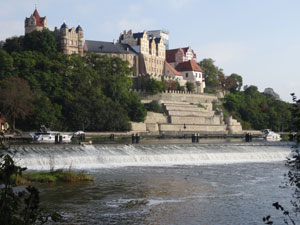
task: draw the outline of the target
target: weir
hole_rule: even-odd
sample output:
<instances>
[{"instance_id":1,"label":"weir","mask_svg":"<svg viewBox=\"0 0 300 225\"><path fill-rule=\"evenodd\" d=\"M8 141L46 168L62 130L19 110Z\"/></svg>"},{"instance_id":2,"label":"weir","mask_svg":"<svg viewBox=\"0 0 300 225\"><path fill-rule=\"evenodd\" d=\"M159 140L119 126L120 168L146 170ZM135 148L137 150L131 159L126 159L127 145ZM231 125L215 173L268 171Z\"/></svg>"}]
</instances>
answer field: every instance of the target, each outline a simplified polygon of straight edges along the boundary
<instances>
[{"instance_id":1,"label":"weir","mask_svg":"<svg viewBox=\"0 0 300 225\"><path fill-rule=\"evenodd\" d=\"M19 166L26 167L30 170L49 170L50 168L59 169L82 169L86 170L93 169L132 166L163 166L186 165L228 164L231 163L250 163L265 162L284 161L291 151L290 146L275 145L249 144L240 144L174 144L164 145L160 144L146 145L100 145L78 146L71 145L59 146L55 145L41 146L30 145L26 146L13 147L17 153L14 157Z\"/></svg>"}]
</instances>

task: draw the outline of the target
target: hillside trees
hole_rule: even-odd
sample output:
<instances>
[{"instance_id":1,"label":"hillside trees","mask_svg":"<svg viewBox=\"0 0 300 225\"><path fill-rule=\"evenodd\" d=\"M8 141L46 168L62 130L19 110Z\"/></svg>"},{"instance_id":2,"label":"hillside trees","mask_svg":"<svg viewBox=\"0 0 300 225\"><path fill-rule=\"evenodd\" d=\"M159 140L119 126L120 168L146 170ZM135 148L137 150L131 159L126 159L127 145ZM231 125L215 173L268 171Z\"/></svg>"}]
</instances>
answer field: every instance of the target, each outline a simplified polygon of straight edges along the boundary
<instances>
[{"instance_id":1,"label":"hillside trees","mask_svg":"<svg viewBox=\"0 0 300 225\"><path fill-rule=\"evenodd\" d=\"M225 76L223 69L217 67L214 63L215 63L213 59L207 58L209 59L204 59L198 63L203 70L206 77L205 82L206 80L206 85L205 92L214 92L217 90L233 92L240 91L242 86L243 86L243 81L242 76L239 75L235 73L233 73L229 76Z\"/></svg>"},{"instance_id":2,"label":"hillside trees","mask_svg":"<svg viewBox=\"0 0 300 225\"><path fill-rule=\"evenodd\" d=\"M224 107L236 118L242 123L244 129L257 129L259 130L269 128L278 131L290 131L292 123L291 106L289 103L281 102L283 101L276 100L268 95L265 95L259 92L256 86L250 86L244 90L246 91L231 93L225 96L224 103Z\"/></svg>"},{"instance_id":3,"label":"hillside trees","mask_svg":"<svg viewBox=\"0 0 300 225\"><path fill-rule=\"evenodd\" d=\"M128 76L132 71L127 62L123 61L118 58L111 58L104 56L93 54L82 57L78 55L67 55L57 52L55 38L51 32L46 31L44 32L33 32L24 37L9 39L4 45L4 50L0 50L0 57L4 58L5 67L1 67L0 72L0 82L5 88L4 79L12 74L19 79L23 79L28 85L34 95L32 99L31 113L27 115L27 118L19 117L18 122L21 129L28 130L38 129L41 124L48 125L51 129L72 130L76 130L81 129L93 131L108 130L115 131L130 130L129 120L140 122L144 120L146 115L146 111L137 94L128 91L132 84L131 80Z\"/></svg>"},{"instance_id":4,"label":"hillside trees","mask_svg":"<svg viewBox=\"0 0 300 225\"><path fill-rule=\"evenodd\" d=\"M206 77L205 81L206 83L206 89L211 90L212 90L219 85L219 81L218 79L220 75L223 75L223 71L216 66L214 65L214 61L210 58L206 59L203 59L203 60L199 62L200 67L203 69Z\"/></svg>"},{"instance_id":5,"label":"hillside trees","mask_svg":"<svg viewBox=\"0 0 300 225\"><path fill-rule=\"evenodd\" d=\"M27 115L31 114L32 106L32 102L33 96L27 81L17 77L10 76L2 80L0 87L0 106L2 109L4 114L10 118L12 122L13 129L15 129L15 122L17 118L25 119Z\"/></svg>"}]
</instances>

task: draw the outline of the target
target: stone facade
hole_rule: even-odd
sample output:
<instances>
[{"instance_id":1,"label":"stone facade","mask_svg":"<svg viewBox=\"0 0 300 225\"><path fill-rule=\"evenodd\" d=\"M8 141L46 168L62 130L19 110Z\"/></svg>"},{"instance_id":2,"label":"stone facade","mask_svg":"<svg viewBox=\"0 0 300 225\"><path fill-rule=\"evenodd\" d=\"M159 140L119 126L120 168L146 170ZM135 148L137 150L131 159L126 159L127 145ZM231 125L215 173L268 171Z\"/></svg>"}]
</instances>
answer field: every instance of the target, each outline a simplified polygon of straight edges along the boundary
<instances>
[{"instance_id":1,"label":"stone facade","mask_svg":"<svg viewBox=\"0 0 300 225\"><path fill-rule=\"evenodd\" d=\"M119 41L121 43L130 45L139 55L139 75L149 75L153 78L159 80L164 73L165 55L166 47L163 41L163 39L150 36L148 36L146 32L138 33L133 33L130 29L128 32L124 31L120 36Z\"/></svg>"},{"instance_id":2,"label":"stone facade","mask_svg":"<svg viewBox=\"0 0 300 225\"><path fill-rule=\"evenodd\" d=\"M147 31L147 34L149 37L160 38L162 39L164 44L165 44L166 50L170 49L169 48L169 32L168 32L164 30L150 30L152 31Z\"/></svg>"},{"instance_id":3,"label":"stone facade","mask_svg":"<svg viewBox=\"0 0 300 225\"><path fill-rule=\"evenodd\" d=\"M72 27L70 30L66 24L67 23L63 23L59 30L56 26L54 32L54 33L61 51L66 54L76 54L83 55L83 31L80 25L77 26L77 28Z\"/></svg>"}]
</instances>

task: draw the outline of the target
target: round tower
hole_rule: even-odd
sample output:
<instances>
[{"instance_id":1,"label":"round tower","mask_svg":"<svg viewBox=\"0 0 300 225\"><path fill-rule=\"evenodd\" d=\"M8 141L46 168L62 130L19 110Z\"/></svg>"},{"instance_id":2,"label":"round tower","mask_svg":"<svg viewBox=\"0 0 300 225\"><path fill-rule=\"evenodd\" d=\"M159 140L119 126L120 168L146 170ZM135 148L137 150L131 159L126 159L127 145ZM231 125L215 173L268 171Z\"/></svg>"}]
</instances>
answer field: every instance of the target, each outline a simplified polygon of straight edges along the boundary
<instances>
[{"instance_id":1,"label":"round tower","mask_svg":"<svg viewBox=\"0 0 300 225\"><path fill-rule=\"evenodd\" d=\"M83 30L79 24L76 29L76 32L78 36L78 53L81 55L83 55L83 39L84 35L83 34Z\"/></svg>"},{"instance_id":2,"label":"round tower","mask_svg":"<svg viewBox=\"0 0 300 225\"><path fill-rule=\"evenodd\" d=\"M60 38L59 36L60 41L61 49L63 53L67 54L68 38L67 34L68 32L68 27L66 23L65 22L61 25L60 30Z\"/></svg>"}]
</instances>

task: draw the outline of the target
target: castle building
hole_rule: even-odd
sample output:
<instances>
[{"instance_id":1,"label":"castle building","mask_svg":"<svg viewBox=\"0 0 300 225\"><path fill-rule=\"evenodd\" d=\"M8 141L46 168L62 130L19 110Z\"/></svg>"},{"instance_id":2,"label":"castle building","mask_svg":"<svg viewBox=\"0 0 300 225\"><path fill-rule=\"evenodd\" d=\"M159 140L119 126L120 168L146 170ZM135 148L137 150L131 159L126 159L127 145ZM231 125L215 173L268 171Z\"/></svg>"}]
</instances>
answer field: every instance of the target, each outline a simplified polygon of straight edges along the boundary
<instances>
[{"instance_id":1,"label":"castle building","mask_svg":"<svg viewBox=\"0 0 300 225\"><path fill-rule=\"evenodd\" d=\"M99 54L106 55L109 57L118 57L124 60L129 62L130 67L134 68L134 73L133 75L137 76L139 72L139 63L138 65L139 60L139 56L131 46L127 44L124 44L116 42L112 42L96 41L86 40L84 46L84 55L85 55L90 52L91 52Z\"/></svg>"},{"instance_id":2,"label":"castle building","mask_svg":"<svg viewBox=\"0 0 300 225\"><path fill-rule=\"evenodd\" d=\"M168 50L166 52L166 61L172 65L174 67L176 67L179 63L184 62L190 60L195 60L196 62L197 57L193 50L189 47L184 47L186 48L180 48Z\"/></svg>"},{"instance_id":3,"label":"castle building","mask_svg":"<svg viewBox=\"0 0 300 225\"><path fill-rule=\"evenodd\" d=\"M78 54L83 55L83 31L79 24L76 28L72 27L70 30L67 25L63 23L59 30L56 26L54 32L60 51L66 54ZM47 22L46 17L40 17L40 16L36 8L33 13L30 17L25 19L25 35L34 31L41 31L44 29L48 29L47 26Z\"/></svg>"},{"instance_id":4,"label":"castle building","mask_svg":"<svg viewBox=\"0 0 300 225\"><path fill-rule=\"evenodd\" d=\"M35 30L40 31L41 31L46 28L47 28L47 22L46 17L40 17L39 13L38 13L37 9L35 9L32 15L28 18L26 16L25 23L25 34L29 33Z\"/></svg>"},{"instance_id":5,"label":"castle building","mask_svg":"<svg viewBox=\"0 0 300 225\"><path fill-rule=\"evenodd\" d=\"M69 29L65 22L64 22L59 29L55 26L54 34L57 40L59 48L60 48L61 52L65 53L66 54L76 54L83 55L83 31L80 25L78 25L76 29L73 27Z\"/></svg>"},{"instance_id":6,"label":"castle building","mask_svg":"<svg viewBox=\"0 0 300 225\"><path fill-rule=\"evenodd\" d=\"M131 46L139 55L139 75L149 75L153 78L159 80L164 73L165 55L166 47L164 43L162 38L157 38L147 35L147 32L134 33L130 30L127 32L125 31L120 35L119 42L123 44L127 44Z\"/></svg>"},{"instance_id":7,"label":"castle building","mask_svg":"<svg viewBox=\"0 0 300 225\"><path fill-rule=\"evenodd\" d=\"M152 31L147 31L147 35L150 37L155 38L161 38L166 47L166 50L169 50L169 32L168 32L164 30L150 30Z\"/></svg>"}]
</instances>

